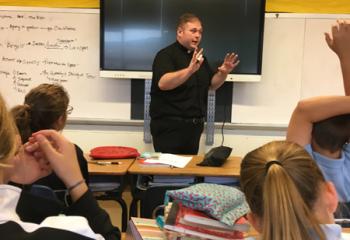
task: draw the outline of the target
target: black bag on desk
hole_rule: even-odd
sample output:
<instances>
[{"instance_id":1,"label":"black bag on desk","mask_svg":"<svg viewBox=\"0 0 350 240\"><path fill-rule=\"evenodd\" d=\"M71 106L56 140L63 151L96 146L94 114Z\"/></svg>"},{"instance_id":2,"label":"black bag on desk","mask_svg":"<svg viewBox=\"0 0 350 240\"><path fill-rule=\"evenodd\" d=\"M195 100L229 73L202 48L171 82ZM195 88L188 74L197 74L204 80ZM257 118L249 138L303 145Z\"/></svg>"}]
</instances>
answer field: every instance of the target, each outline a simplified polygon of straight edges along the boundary
<instances>
[{"instance_id":1,"label":"black bag on desk","mask_svg":"<svg viewBox=\"0 0 350 240\"><path fill-rule=\"evenodd\" d=\"M226 160L230 155L232 150L232 148L225 146L218 146L220 147L215 147L211 149L208 153L206 153L202 162L197 164L199 166L213 166L218 167L223 165Z\"/></svg>"},{"instance_id":2,"label":"black bag on desk","mask_svg":"<svg viewBox=\"0 0 350 240\"><path fill-rule=\"evenodd\" d=\"M338 205L336 212L334 213L335 221L336 223L340 225L344 228L349 228L350 226L350 202L339 202Z\"/></svg>"}]
</instances>

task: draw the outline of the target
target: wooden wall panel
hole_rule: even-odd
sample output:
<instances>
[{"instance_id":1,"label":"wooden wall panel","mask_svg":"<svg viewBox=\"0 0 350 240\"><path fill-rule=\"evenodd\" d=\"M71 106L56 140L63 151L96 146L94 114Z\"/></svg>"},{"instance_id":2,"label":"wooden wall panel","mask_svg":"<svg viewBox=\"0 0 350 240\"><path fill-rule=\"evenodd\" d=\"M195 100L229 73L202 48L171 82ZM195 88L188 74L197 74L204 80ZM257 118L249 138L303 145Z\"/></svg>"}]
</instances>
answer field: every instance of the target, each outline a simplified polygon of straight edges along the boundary
<instances>
[{"instance_id":1,"label":"wooden wall panel","mask_svg":"<svg viewBox=\"0 0 350 240\"><path fill-rule=\"evenodd\" d=\"M0 0L0 5L7 6L18 6L39 7L44 7L63 8L99 8L99 0L46 0Z\"/></svg>"},{"instance_id":2,"label":"wooden wall panel","mask_svg":"<svg viewBox=\"0 0 350 240\"><path fill-rule=\"evenodd\" d=\"M333 0L267 0L266 5L266 12L280 12L303 13L323 13L342 14L346 14L350 13L350 0L337 0L331 1Z\"/></svg>"}]
</instances>

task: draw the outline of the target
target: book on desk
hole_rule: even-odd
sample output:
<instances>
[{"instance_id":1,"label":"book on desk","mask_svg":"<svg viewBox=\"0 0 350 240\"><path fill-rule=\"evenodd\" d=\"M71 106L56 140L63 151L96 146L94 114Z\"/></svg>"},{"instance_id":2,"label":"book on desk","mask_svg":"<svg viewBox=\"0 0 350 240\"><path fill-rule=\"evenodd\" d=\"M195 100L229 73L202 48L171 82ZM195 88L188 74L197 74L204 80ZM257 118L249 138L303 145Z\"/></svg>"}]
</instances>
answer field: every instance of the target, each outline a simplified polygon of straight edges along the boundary
<instances>
[{"instance_id":1,"label":"book on desk","mask_svg":"<svg viewBox=\"0 0 350 240\"><path fill-rule=\"evenodd\" d=\"M245 218L241 217L241 218L237 220L233 226L229 226L217 220L210 217L203 212L186 207L181 204L182 203L173 202L167 214L165 222L164 229L175 232L181 235L185 235L190 236L207 239L217 240L238 239L244 239L244 232L249 232L250 226Z\"/></svg>"},{"instance_id":2,"label":"book on desk","mask_svg":"<svg viewBox=\"0 0 350 240\"><path fill-rule=\"evenodd\" d=\"M132 217L131 218L129 222L127 231L126 236L126 240L165 240L167 239L165 234L164 233L158 226L155 219L138 218Z\"/></svg>"}]
</instances>

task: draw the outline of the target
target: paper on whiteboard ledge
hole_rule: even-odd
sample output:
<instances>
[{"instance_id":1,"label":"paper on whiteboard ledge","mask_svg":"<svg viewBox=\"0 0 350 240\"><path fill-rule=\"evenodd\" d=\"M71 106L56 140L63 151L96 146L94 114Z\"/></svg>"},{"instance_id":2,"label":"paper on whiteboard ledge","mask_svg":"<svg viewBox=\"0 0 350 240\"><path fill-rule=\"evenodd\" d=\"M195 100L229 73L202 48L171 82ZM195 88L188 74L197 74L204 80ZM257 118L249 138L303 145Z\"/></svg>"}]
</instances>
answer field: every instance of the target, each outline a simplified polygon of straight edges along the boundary
<instances>
[{"instance_id":1,"label":"paper on whiteboard ledge","mask_svg":"<svg viewBox=\"0 0 350 240\"><path fill-rule=\"evenodd\" d=\"M193 157L188 157L180 156L172 154L161 154L158 159L148 159L143 162L148 163L154 163L170 165L176 167L180 168L184 168L192 158Z\"/></svg>"}]
</instances>

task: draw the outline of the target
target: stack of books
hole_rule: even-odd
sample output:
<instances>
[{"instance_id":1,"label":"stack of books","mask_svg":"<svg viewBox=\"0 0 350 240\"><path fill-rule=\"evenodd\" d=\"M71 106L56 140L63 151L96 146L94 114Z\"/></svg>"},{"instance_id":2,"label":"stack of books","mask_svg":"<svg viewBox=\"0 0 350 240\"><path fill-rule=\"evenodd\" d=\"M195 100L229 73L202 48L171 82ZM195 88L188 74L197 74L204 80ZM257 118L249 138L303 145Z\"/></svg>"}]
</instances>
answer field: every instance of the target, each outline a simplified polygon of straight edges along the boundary
<instances>
[{"instance_id":1,"label":"stack of books","mask_svg":"<svg viewBox=\"0 0 350 240\"><path fill-rule=\"evenodd\" d=\"M155 219L136 218L132 217L129 222L127 231L126 236L126 240L166 240L167 238L163 231L159 228L157 224Z\"/></svg>"},{"instance_id":2,"label":"stack of books","mask_svg":"<svg viewBox=\"0 0 350 240\"><path fill-rule=\"evenodd\" d=\"M152 179L153 180L149 182L149 186L184 186L192 184L195 182L195 177L191 176L172 176L158 175L154 175Z\"/></svg>"},{"instance_id":3,"label":"stack of books","mask_svg":"<svg viewBox=\"0 0 350 240\"><path fill-rule=\"evenodd\" d=\"M244 239L245 233L249 231L250 226L247 220L243 217L238 219L233 226L227 225L207 215L206 213L189 208L184 206L180 203L174 202L171 207L166 217L164 229L174 232L179 233L179 235L183 235L205 239L219 240L236 239Z\"/></svg>"},{"instance_id":4,"label":"stack of books","mask_svg":"<svg viewBox=\"0 0 350 240\"><path fill-rule=\"evenodd\" d=\"M138 175L137 180L136 187L141 190L146 190L150 187L169 186L173 186L186 187L196 182L195 177L191 176L175 176L153 175L155 176L147 175Z\"/></svg>"}]
</instances>

